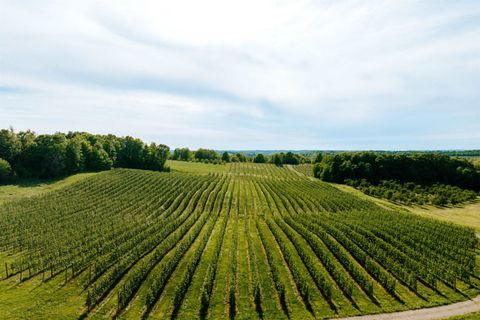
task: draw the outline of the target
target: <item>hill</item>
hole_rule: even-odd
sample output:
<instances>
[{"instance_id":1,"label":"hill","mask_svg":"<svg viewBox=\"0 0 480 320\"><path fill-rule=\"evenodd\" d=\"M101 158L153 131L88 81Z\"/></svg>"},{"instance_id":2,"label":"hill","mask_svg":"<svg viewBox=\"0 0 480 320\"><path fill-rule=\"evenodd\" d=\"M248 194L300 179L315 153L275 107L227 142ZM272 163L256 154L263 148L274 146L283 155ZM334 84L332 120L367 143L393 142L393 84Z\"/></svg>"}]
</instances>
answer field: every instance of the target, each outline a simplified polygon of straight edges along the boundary
<instances>
[{"instance_id":1,"label":"hill","mask_svg":"<svg viewBox=\"0 0 480 320\"><path fill-rule=\"evenodd\" d=\"M378 313L432 306L463 300L479 294L476 262L477 241L474 230L398 211L388 210L367 199L342 191L327 183L313 180L301 172L268 164L239 163L220 165L169 161L170 173L128 169L117 169L95 174L36 196L9 201L0 206L0 264L5 267L0 282L0 318L112 318L138 319L143 317L188 319L199 318L217 319L222 318L308 319Z\"/></svg>"}]
</instances>

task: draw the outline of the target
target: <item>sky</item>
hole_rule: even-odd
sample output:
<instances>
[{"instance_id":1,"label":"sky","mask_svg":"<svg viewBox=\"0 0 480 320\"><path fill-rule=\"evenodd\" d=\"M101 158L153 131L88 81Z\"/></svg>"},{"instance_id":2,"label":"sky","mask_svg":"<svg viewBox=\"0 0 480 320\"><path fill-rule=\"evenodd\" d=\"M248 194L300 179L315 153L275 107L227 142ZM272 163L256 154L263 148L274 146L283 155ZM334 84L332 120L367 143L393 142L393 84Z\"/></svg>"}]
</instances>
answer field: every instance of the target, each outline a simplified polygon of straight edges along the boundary
<instances>
[{"instance_id":1,"label":"sky","mask_svg":"<svg viewBox=\"0 0 480 320\"><path fill-rule=\"evenodd\" d=\"M0 0L0 128L31 129L38 133L82 131L128 135L175 147L227 149L251 149L423 150L480 148L480 0L383 0L251 1L205 0L201 1L47 0Z\"/></svg>"}]
</instances>

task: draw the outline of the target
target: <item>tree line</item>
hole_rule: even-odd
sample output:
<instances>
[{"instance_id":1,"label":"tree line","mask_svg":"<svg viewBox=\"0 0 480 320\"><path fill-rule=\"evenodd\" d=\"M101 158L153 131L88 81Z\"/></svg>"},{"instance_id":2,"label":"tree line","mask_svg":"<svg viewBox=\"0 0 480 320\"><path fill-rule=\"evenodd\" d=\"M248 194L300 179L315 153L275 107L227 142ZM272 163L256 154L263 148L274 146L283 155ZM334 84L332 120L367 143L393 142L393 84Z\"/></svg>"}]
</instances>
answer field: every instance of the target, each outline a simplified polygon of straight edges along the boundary
<instances>
[{"instance_id":1,"label":"tree line","mask_svg":"<svg viewBox=\"0 0 480 320\"><path fill-rule=\"evenodd\" d=\"M17 177L40 178L51 178L80 172L108 170L115 167L144 169L160 171L167 170L165 163L169 156L169 147L162 144L146 144L142 140L128 136L124 137L119 137L111 134L107 135L96 135L84 132L75 132L47 134L38 135L31 130L16 132L12 129L2 129L0 133L0 182Z\"/></svg>"},{"instance_id":2,"label":"tree line","mask_svg":"<svg viewBox=\"0 0 480 320\"><path fill-rule=\"evenodd\" d=\"M344 183L346 179L357 180L364 179L373 184L377 184L381 181L386 180L393 180L401 182L412 182L424 185L431 185L437 183L446 184L466 189L480 191L480 169L468 161L463 159L453 158L443 154L378 154L371 152L359 152L357 153L345 153L322 156L320 153L315 160L314 173L315 177L331 182Z\"/></svg>"},{"instance_id":3,"label":"tree line","mask_svg":"<svg viewBox=\"0 0 480 320\"><path fill-rule=\"evenodd\" d=\"M389 200L394 202L408 205L415 204L421 205L428 204L437 206L454 205L475 200L477 196L477 192L449 185L436 183L432 185L427 186L416 184L412 182L401 183L393 180L383 180L375 185L370 183L364 179L358 180L347 179L345 183L358 189L368 195Z\"/></svg>"},{"instance_id":4,"label":"tree line","mask_svg":"<svg viewBox=\"0 0 480 320\"><path fill-rule=\"evenodd\" d=\"M311 158L291 152L281 152L270 155L265 155L261 153L254 155L246 155L240 152L234 153L230 153L226 151L222 153L214 150L201 148L195 151L192 151L188 148L176 148L172 155L172 160L187 161L193 161L218 164L222 164L232 162L242 162L265 163L270 163L281 166L285 164L295 165L303 163L311 163Z\"/></svg>"}]
</instances>

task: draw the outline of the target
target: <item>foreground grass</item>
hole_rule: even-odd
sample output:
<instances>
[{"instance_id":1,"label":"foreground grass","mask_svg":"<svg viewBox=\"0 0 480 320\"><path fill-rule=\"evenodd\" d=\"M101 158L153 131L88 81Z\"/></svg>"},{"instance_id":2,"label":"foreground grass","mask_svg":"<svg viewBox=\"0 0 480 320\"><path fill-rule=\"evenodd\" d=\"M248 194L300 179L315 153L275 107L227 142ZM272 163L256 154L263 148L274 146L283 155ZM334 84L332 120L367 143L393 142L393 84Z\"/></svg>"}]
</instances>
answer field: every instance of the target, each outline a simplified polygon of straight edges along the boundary
<instances>
[{"instance_id":1,"label":"foreground grass","mask_svg":"<svg viewBox=\"0 0 480 320\"><path fill-rule=\"evenodd\" d=\"M64 187L79 181L95 174L96 173L82 173L74 175L55 179L44 180L36 179L22 179L13 184L0 185L0 205L7 201L19 199L25 197L29 197Z\"/></svg>"},{"instance_id":2,"label":"foreground grass","mask_svg":"<svg viewBox=\"0 0 480 320\"><path fill-rule=\"evenodd\" d=\"M28 281L20 282L18 276L0 281L0 319L78 319L84 307L84 302L85 298L80 287L74 282L65 284L61 275L49 281L43 283L40 275Z\"/></svg>"},{"instance_id":3,"label":"foreground grass","mask_svg":"<svg viewBox=\"0 0 480 320\"><path fill-rule=\"evenodd\" d=\"M473 313L466 315L451 317L448 318L448 320L476 320L480 319L480 312L476 312L474 313Z\"/></svg>"}]
</instances>

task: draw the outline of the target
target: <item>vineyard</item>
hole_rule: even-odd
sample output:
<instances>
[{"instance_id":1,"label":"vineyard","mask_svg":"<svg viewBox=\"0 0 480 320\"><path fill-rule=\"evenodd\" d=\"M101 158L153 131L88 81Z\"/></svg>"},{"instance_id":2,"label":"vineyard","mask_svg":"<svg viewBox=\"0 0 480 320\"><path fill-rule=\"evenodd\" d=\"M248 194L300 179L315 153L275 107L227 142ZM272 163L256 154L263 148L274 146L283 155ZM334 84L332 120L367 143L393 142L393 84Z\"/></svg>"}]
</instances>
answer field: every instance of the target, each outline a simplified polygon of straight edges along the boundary
<instances>
[{"instance_id":1,"label":"vineyard","mask_svg":"<svg viewBox=\"0 0 480 320\"><path fill-rule=\"evenodd\" d=\"M477 268L477 240L474 230L409 214L383 209L371 202L339 190L327 183L312 179L310 165L295 169L268 164L236 163L222 165L170 162L172 172L164 173L132 169L116 169L92 175L73 184L33 197L7 202L0 206L0 281L13 292L21 285L35 283L35 287L55 283L59 292L72 289L79 293L70 300L59 301L54 305L74 304L69 318L172 319L314 319L396 311L445 304L475 296L480 292L480 280ZM0 318L7 312L0 299ZM41 308L45 314L53 315L48 308Z\"/></svg>"}]
</instances>

